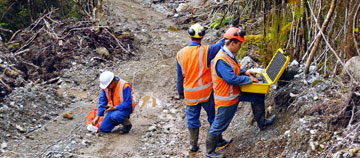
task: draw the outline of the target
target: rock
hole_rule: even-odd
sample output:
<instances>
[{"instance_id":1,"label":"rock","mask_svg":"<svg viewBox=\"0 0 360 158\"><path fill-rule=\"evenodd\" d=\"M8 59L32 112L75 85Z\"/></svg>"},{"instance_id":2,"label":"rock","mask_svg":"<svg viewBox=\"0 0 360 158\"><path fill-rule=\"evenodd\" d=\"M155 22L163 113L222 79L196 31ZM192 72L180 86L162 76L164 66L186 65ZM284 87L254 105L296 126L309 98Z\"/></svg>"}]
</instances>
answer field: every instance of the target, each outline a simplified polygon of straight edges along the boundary
<instances>
[{"instance_id":1,"label":"rock","mask_svg":"<svg viewBox=\"0 0 360 158\"><path fill-rule=\"evenodd\" d=\"M149 132L157 131L156 130L156 126L154 125L152 126L151 126L146 130Z\"/></svg>"},{"instance_id":2,"label":"rock","mask_svg":"<svg viewBox=\"0 0 360 158\"><path fill-rule=\"evenodd\" d=\"M85 140L82 140L81 144L85 146L90 145L90 142L88 140L84 139Z\"/></svg>"},{"instance_id":3,"label":"rock","mask_svg":"<svg viewBox=\"0 0 360 158\"><path fill-rule=\"evenodd\" d=\"M290 137L290 130L288 130L284 132L284 135L288 137Z\"/></svg>"},{"instance_id":4,"label":"rock","mask_svg":"<svg viewBox=\"0 0 360 158\"><path fill-rule=\"evenodd\" d=\"M63 118L72 119L73 119L73 117L69 112L65 112L63 115Z\"/></svg>"},{"instance_id":5,"label":"rock","mask_svg":"<svg viewBox=\"0 0 360 158\"><path fill-rule=\"evenodd\" d=\"M309 71L310 72L314 72L315 71L317 67L315 66L310 66Z\"/></svg>"},{"instance_id":6,"label":"rock","mask_svg":"<svg viewBox=\"0 0 360 158\"><path fill-rule=\"evenodd\" d=\"M178 7L177 9L176 7L176 12L182 12L187 11L185 10L189 7L188 4L184 3L181 3Z\"/></svg>"},{"instance_id":7,"label":"rock","mask_svg":"<svg viewBox=\"0 0 360 158\"><path fill-rule=\"evenodd\" d=\"M102 55L107 58L110 56L108 55L110 55L108 50L104 47L98 47L100 48L96 48L96 52L100 55Z\"/></svg>"},{"instance_id":8,"label":"rock","mask_svg":"<svg viewBox=\"0 0 360 158\"><path fill-rule=\"evenodd\" d=\"M317 131L315 130L310 130L310 133L313 135L317 133Z\"/></svg>"},{"instance_id":9,"label":"rock","mask_svg":"<svg viewBox=\"0 0 360 158\"><path fill-rule=\"evenodd\" d=\"M314 142L310 141L309 144L311 148L311 150L315 151L316 147L315 149L315 145Z\"/></svg>"},{"instance_id":10,"label":"rock","mask_svg":"<svg viewBox=\"0 0 360 158\"><path fill-rule=\"evenodd\" d=\"M360 81L360 56L355 56L353 57L346 62L345 67L345 68L341 74L345 77L345 75L347 79L349 77L346 71L346 70L350 72L353 76L355 80Z\"/></svg>"},{"instance_id":11,"label":"rock","mask_svg":"<svg viewBox=\"0 0 360 158\"><path fill-rule=\"evenodd\" d=\"M248 69L256 67L258 67L258 64L251 59L252 58L248 56L244 56L246 57L243 57L243 59L241 59L240 63L244 69Z\"/></svg>"},{"instance_id":12,"label":"rock","mask_svg":"<svg viewBox=\"0 0 360 158\"><path fill-rule=\"evenodd\" d=\"M51 120L51 118L48 114L44 114L43 116L42 114L42 118L46 120Z\"/></svg>"},{"instance_id":13,"label":"rock","mask_svg":"<svg viewBox=\"0 0 360 158\"><path fill-rule=\"evenodd\" d=\"M299 66L299 62L295 60L294 60L288 65L291 66L297 66L295 67Z\"/></svg>"},{"instance_id":14,"label":"rock","mask_svg":"<svg viewBox=\"0 0 360 158\"><path fill-rule=\"evenodd\" d=\"M171 108L173 109L170 109L170 113L174 114L178 112L177 111L175 108Z\"/></svg>"},{"instance_id":15,"label":"rock","mask_svg":"<svg viewBox=\"0 0 360 158\"><path fill-rule=\"evenodd\" d=\"M7 142L4 141L1 145L1 150L3 150L7 148Z\"/></svg>"},{"instance_id":16,"label":"rock","mask_svg":"<svg viewBox=\"0 0 360 158\"><path fill-rule=\"evenodd\" d=\"M22 127L20 125L16 125L16 128L19 132L24 133L26 130Z\"/></svg>"}]
</instances>

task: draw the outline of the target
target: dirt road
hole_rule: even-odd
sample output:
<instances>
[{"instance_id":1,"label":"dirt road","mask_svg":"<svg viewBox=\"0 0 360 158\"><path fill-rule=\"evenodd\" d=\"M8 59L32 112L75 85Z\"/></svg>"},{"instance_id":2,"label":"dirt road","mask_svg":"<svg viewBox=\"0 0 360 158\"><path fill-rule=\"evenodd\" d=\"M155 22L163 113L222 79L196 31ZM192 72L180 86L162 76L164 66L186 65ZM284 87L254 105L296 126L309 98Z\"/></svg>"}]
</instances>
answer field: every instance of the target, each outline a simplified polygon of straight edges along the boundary
<instances>
[{"instance_id":1,"label":"dirt road","mask_svg":"<svg viewBox=\"0 0 360 158\"><path fill-rule=\"evenodd\" d=\"M176 68L175 55L178 50L189 42L186 32L182 31L169 31L168 28L176 25L164 15L131 0L110 0L105 3L108 14L105 21L134 34L136 48L135 52L140 56L140 61L115 61L109 64L105 64L101 69L89 67L75 66L65 72L69 82L61 83L58 93L66 94L75 96L74 102L57 116L38 129L28 133L20 140L9 141L7 150L3 155L7 157L156 157L160 156L167 157L171 156L182 157L186 154L186 146L184 140L186 136L184 107L181 102L173 99L176 94ZM129 134L124 135L116 134L92 134L87 132L85 125L85 117L91 109L97 107L97 101L99 88L97 78L101 70L111 70L121 78L131 83L133 87L133 93L137 106L131 117L133 127ZM70 112L74 117L71 121L61 117L63 112Z\"/></svg>"}]
</instances>

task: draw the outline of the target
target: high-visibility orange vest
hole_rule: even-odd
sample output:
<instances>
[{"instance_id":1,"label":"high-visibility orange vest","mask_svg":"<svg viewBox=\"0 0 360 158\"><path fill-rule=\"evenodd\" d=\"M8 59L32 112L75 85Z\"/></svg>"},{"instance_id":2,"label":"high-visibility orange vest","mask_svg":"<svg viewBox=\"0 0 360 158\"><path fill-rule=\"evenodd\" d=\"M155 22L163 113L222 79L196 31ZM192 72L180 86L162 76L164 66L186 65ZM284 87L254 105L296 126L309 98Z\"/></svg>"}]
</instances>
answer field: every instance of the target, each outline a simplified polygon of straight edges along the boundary
<instances>
[{"instance_id":1,"label":"high-visibility orange vest","mask_svg":"<svg viewBox=\"0 0 360 158\"><path fill-rule=\"evenodd\" d=\"M199 103L208 101L210 97L212 90L212 86L211 71L207 64L207 55L208 45L204 46L197 45L199 46L188 46L180 50L177 54L177 60L181 68L184 79L184 84L183 82L184 90L184 98L186 105L196 105Z\"/></svg>"},{"instance_id":2,"label":"high-visibility orange vest","mask_svg":"<svg viewBox=\"0 0 360 158\"><path fill-rule=\"evenodd\" d=\"M108 101L108 105L111 106L115 106L120 104L124 102L124 97L123 90L128 87L130 87L131 90L131 86L130 83L127 82L121 79L120 79L117 84L115 88L115 90L113 96L113 101L111 98L111 90L105 89L105 91ZM132 96L132 112L134 111L135 107L135 103Z\"/></svg>"},{"instance_id":3,"label":"high-visibility orange vest","mask_svg":"<svg viewBox=\"0 0 360 158\"><path fill-rule=\"evenodd\" d=\"M212 62L212 76L214 91L214 96L215 108L217 112L218 108L224 106L224 107L233 105L238 102L238 97L240 94L240 89L239 85L231 85L226 82L223 78L219 77L217 73L216 72L216 67L215 69L216 63L220 60L222 60L229 64L234 71L236 75L240 75L240 69L241 65L236 63L236 62L224 52L220 50L213 61Z\"/></svg>"}]
</instances>

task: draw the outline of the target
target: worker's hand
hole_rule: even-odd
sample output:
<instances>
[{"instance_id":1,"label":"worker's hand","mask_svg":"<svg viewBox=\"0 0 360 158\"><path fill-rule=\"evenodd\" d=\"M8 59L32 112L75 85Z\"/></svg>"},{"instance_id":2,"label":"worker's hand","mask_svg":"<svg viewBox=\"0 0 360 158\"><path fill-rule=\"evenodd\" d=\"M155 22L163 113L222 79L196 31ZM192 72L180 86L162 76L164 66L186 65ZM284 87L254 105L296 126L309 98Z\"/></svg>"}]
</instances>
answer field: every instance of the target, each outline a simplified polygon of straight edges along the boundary
<instances>
[{"instance_id":1,"label":"worker's hand","mask_svg":"<svg viewBox=\"0 0 360 158\"><path fill-rule=\"evenodd\" d=\"M246 71L245 74L246 75L250 77L251 76L255 77L256 73L251 71Z\"/></svg>"},{"instance_id":2,"label":"worker's hand","mask_svg":"<svg viewBox=\"0 0 360 158\"><path fill-rule=\"evenodd\" d=\"M116 110L116 107L114 106L107 106L110 107L105 110L106 112Z\"/></svg>"},{"instance_id":3,"label":"worker's hand","mask_svg":"<svg viewBox=\"0 0 360 158\"><path fill-rule=\"evenodd\" d=\"M98 123L99 119L99 116L96 116L92 122L92 126L93 124L94 126Z\"/></svg>"},{"instance_id":4,"label":"worker's hand","mask_svg":"<svg viewBox=\"0 0 360 158\"><path fill-rule=\"evenodd\" d=\"M259 82L258 79L252 76L249 76L252 81L258 83Z\"/></svg>"}]
</instances>

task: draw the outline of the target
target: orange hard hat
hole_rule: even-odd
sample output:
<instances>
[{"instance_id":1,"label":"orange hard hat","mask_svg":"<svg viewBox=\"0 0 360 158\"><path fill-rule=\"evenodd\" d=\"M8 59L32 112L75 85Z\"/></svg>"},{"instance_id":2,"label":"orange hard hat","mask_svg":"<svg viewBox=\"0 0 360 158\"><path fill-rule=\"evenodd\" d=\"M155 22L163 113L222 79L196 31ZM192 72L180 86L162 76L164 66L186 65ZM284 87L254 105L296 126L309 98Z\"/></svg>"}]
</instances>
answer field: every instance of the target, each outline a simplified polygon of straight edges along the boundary
<instances>
[{"instance_id":1,"label":"orange hard hat","mask_svg":"<svg viewBox=\"0 0 360 158\"><path fill-rule=\"evenodd\" d=\"M224 39L236 39L242 42L245 42L244 35L245 37L246 33L244 30L240 30L240 29L236 27L232 27L230 28L226 31L224 35Z\"/></svg>"}]
</instances>

